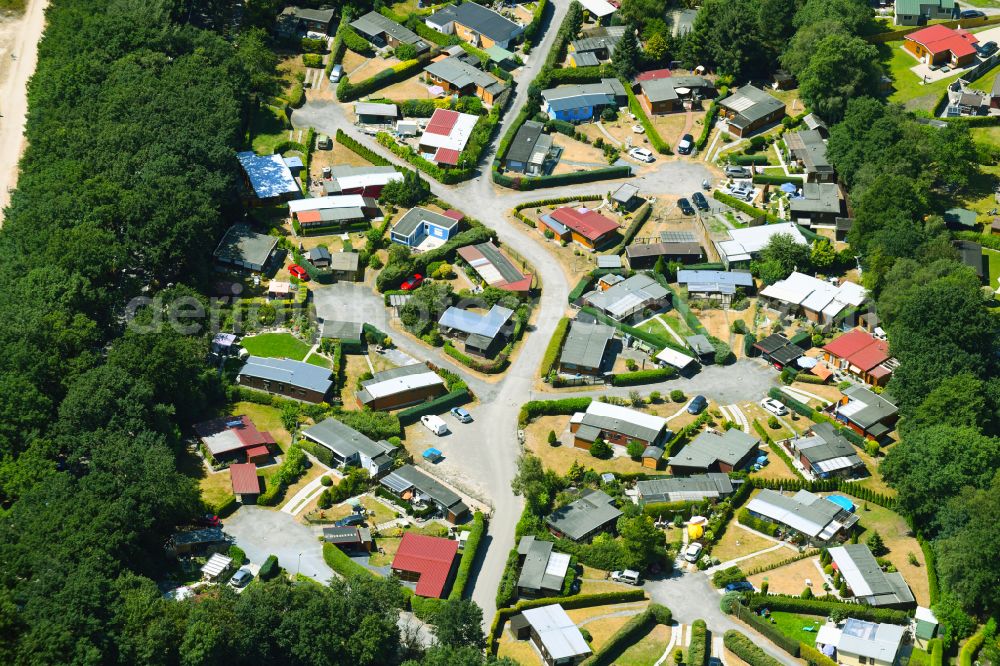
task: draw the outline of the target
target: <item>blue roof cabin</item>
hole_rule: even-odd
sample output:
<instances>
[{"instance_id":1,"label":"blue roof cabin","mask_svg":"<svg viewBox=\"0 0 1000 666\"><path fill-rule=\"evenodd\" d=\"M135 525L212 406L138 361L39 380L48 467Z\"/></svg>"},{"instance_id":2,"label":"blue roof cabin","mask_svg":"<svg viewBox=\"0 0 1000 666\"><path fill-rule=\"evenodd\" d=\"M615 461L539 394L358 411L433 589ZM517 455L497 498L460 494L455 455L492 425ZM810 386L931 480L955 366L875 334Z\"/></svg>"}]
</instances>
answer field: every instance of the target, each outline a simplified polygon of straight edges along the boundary
<instances>
[{"instance_id":1,"label":"blue roof cabin","mask_svg":"<svg viewBox=\"0 0 1000 666\"><path fill-rule=\"evenodd\" d=\"M425 245L422 249L431 249L446 242L458 228L460 220L419 207L414 207L403 216L393 227L390 234L392 241L413 248Z\"/></svg>"},{"instance_id":2,"label":"blue roof cabin","mask_svg":"<svg viewBox=\"0 0 1000 666\"><path fill-rule=\"evenodd\" d=\"M562 85L542 91L543 103L542 109L550 118L567 121L587 121L607 107L618 107L625 103L626 93L622 84L618 79L606 78L599 83Z\"/></svg>"}]
</instances>

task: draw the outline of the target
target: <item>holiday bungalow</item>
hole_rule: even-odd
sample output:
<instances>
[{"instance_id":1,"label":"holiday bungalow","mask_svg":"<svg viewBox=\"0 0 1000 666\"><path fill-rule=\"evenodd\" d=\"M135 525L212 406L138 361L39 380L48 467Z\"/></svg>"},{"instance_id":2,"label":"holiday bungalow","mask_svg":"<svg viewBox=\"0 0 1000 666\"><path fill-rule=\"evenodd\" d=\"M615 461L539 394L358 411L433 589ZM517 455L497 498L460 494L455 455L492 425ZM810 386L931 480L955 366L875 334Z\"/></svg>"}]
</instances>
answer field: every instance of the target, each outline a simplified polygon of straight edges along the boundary
<instances>
[{"instance_id":1,"label":"holiday bungalow","mask_svg":"<svg viewBox=\"0 0 1000 666\"><path fill-rule=\"evenodd\" d=\"M270 260L278 242L278 237L256 233L247 224L234 224L226 232L213 253L215 260L219 263L233 267L246 269L257 273L262 272Z\"/></svg>"},{"instance_id":2,"label":"holiday bungalow","mask_svg":"<svg viewBox=\"0 0 1000 666\"><path fill-rule=\"evenodd\" d=\"M460 221L446 215L434 212L421 207L414 207L395 223L391 230L390 235L391 241L413 248L419 248L423 250L432 249L445 243L457 230L460 225Z\"/></svg>"},{"instance_id":3,"label":"holiday bungalow","mask_svg":"<svg viewBox=\"0 0 1000 666\"><path fill-rule=\"evenodd\" d=\"M596 250L611 241L618 230L618 223L602 215L596 211L583 207L577 208L561 207L541 216L539 222L541 227L550 231L562 240L572 241L590 250Z\"/></svg>"},{"instance_id":4,"label":"holiday bungalow","mask_svg":"<svg viewBox=\"0 0 1000 666\"><path fill-rule=\"evenodd\" d=\"M613 498L599 490L586 490L580 498L553 511L546 519L546 524L550 532L560 538L566 538L579 542L587 542L601 532L613 532L616 528L616 523L622 512L615 505Z\"/></svg>"},{"instance_id":5,"label":"holiday bungalow","mask_svg":"<svg viewBox=\"0 0 1000 666\"><path fill-rule=\"evenodd\" d=\"M842 399L830 407L834 418L843 423L859 434L877 441L882 441L892 432L898 419L898 410L891 395L885 392L877 394L865 387L856 385L842 389Z\"/></svg>"},{"instance_id":6,"label":"holiday bungalow","mask_svg":"<svg viewBox=\"0 0 1000 666\"><path fill-rule=\"evenodd\" d=\"M560 85L542 92L543 105L542 110L552 119L568 121L587 121L598 115L606 108L616 108L622 105L626 99L626 92L620 80L615 78L604 78L599 83L585 84L570 84Z\"/></svg>"},{"instance_id":7,"label":"holiday bungalow","mask_svg":"<svg viewBox=\"0 0 1000 666\"><path fill-rule=\"evenodd\" d=\"M668 458L668 464L672 474L679 475L703 474L711 472L728 473L748 468L759 456L760 440L736 428L719 433L709 429L700 433L676 455Z\"/></svg>"},{"instance_id":8,"label":"holiday bungalow","mask_svg":"<svg viewBox=\"0 0 1000 666\"><path fill-rule=\"evenodd\" d=\"M408 532L404 533L391 565L391 572L405 584L414 583L413 590L417 596L429 598L441 598L454 576L458 560L458 541Z\"/></svg>"},{"instance_id":9,"label":"holiday bungalow","mask_svg":"<svg viewBox=\"0 0 1000 666\"><path fill-rule=\"evenodd\" d=\"M553 552L554 544L550 541L538 539L531 535L521 537L518 546L520 572L517 584L518 594L525 597L554 596L561 596L564 581L569 568L571 558L568 554Z\"/></svg>"},{"instance_id":10,"label":"holiday bungalow","mask_svg":"<svg viewBox=\"0 0 1000 666\"><path fill-rule=\"evenodd\" d=\"M751 516L769 522L782 525L799 534L809 543L819 545L826 544L834 540L843 541L860 517L853 513L853 506L849 509L839 503L804 490L800 490L792 497L770 489L763 489L745 505Z\"/></svg>"},{"instance_id":11,"label":"holiday bungalow","mask_svg":"<svg viewBox=\"0 0 1000 666\"><path fill-rule=\"evenodd\" d=\"M324 402L333 384L329 369L303 362L282 358L269 358L250 356L237 375L237 382L243 386L312 403Z\"/></svg>"},{"instance_id":12,"label":"holiday bungalow","mask_svg":"<svg viewBox=\"0 0 1000 666\"><path fill-rule=\"evenodd\" d=\"M639 273L629 278L619 281L607 288L594 290L585 294L582 298L584 304L595 308L618 322L625 321L647 310L659 310L670 302L669 292L658 282L647 274Z\"/></svg>"},{"instance_id":13,"label":"holiday bungalow","mask_svg":"<svg viewBox=\"0 0 1000 666\"><path fill-rule=\"evenodd\" d=\"M512 310L495 304L485 314L452 306L443 312L438 321L439 330L443 336L464 341L464 349L467 353L487 357L494 355L510 338L511 319L514 314Z\"/></svg>"},{"instance_id":14,"label":"holiday bungalow","mask_svg":"<svg viewBox=\"0 0 1000 666\"><path fill-rule=\"evenodd\" d=\"M854 329L840 336L822 348L824 362L832 369L851 375L872 386L886 386L898 362L890 355L888 343L861 329Z\"/></svg>"},{"instance_id":15,"label":"holiday bungalow","mask_svg":"<svg viewBox=\"0 0 1000 666\"><path fill-rule=\"evenodd\" d=\"M954 0L895 0L893 9L894 23L898 26L916 26L924 24L931 20L951 20L959 18L959 4Z\"/></svg>"},{"instance_id":16,"label":"holiday bungalow","mask_svg":"<svg viewBox=\"0 0 1000 666\"><path fill-rule=\"evenodd\" d=\"M635 483L639 506L654 503L695 502L723 499L731 495L734 491L733 483L727 473L710 473L685 477L673 476L648 480L642 480Z\"/></svg>"},{"instance_id":17,"label":"holiday bungalow","mask_svg":"<svg viewBox=\"0 0 1000 666\"><path fill-rule=\"evenodd\" d=\"M527 295L530 291L532 280L532 275L523 273L498 247L491 242L486 242L479 244L461 247L457 251L458 256L472 268L476 273L487 285L522 295Z\"/></svg>"},{"instance_id":18,"label":"holiday bungalow","mask_svg":"<svg viewBox=\"0 0 1000 666\"><path fill-rule=\"evenodd\" d=\"M612 343L616 329L598 322L590 323L577 320L573 320L566 335L560 355L558 368L560 373L571 374L601 375L613 365L614 358Z\"/></svg>"},{"instance_id":19,"label":"holiday bungalow","mask_svg":"<svg viewBox=\"0 0 1000 666\"><path fill-rule=\"evenodd\" d=\"M903 48L910 53L922 63L932 66L940 66L947 65L955 68L973 64L976 58L978 39L974 34L962 29L953 29L940 24L936 24L908 34L904 37Z\"/></svg>"},{"instance_id":20,"label":"holiday bungalow","mask_svg":"<svg viewBox=\"0 0 1000 666\"><path fill-rule=\"evenodd\" d=\"M403 180L403 175L392 166L349 166L344 165L331 167L331 176L329 180L323 180L324 193L328 196L339 195L359 195L378 199L384 186L390 182Z\"/></svg>"},{"instance_id":21,"label":"holiday bungalow","mask_svg":"<svg viewBox=\"0 0 1000 666\"><path fill-rule=\"evenodd\" d=\"M728 96L720 101L719 105L722 109L727 131L737 137L742 138L746 137L760 129L781 121L785 114L785 107L784 103L763 90L750 85L746 85L736 89Z\"/></svg>"},{"instance_id":22,"label":"holiday bungalow","mask_svg":"<svg viewBox=\"0 0 1000 666\"><path fill-rule=\"evenodd\" d=\"M268 432L259 431L251 419L245 415L236 415L217 418L193 425L195 434L213 459L219 462L232 461L261 462L266 461L277 447L274 437Z\"/></svg>"},{"instance_id":23,"label":"holiday bungalow","mask_svg":"<svg viewBox=\"0 0 1000 666\"><path fill-rule=\"evenodd\" d=\"M388 46L394 48L402 44L409 44L415 48L418 55L429 50L430 45L410 29L392 20L376 11L371 11L350 23L350 27L378 47Z\"/></svg>"},{"instance_id":24,"label":"holiday bungalow","mask_svg":"<svg viewBox=\"0 0 1000 666\"><path fill-rule=\"evenodd\" d=\"M496 46L508 49L518 40L523 32L524 27L506 18L493 10L474 2L464 2L461 4L449 5L427 17L424 23L429 27L444 34L457 36L463 41L484 49Z\"/></svg>"},{"instance_id":25,"label":"holiday bungalow","mask_svg":"<svg viewBox=\"0 0 1000 666\"><path fill-rule=\"evenodd\" d=\"M822 479L835 477L848 478L867 474L867 470L856 449L837 429L834 425L828 422L822 422L812 425L808 434L796 436L789 441L789 447L795 453L803 467L811 472L814 477Z\"/></svg>"},{"instance_id":26,"label":"holiday bungalow","mask_svg":"<svg viewBox=\"0 0 1000 666\"><path fill-rule=\"evenodd\" d=\"M440 108L435 110L419 139L419 150L426 158L440 166L447 168L457 166L461 153L465 148L479 119L477 116Z\"/></svg>"},{"instance_id":27,"label":"holiday bungalow","mask_svg":"<svg viewBox=\"0 0 1000 666\"><path fill-rule=\"evenodd\" d=\"M355 394L360 407L366 407L376 410L393 410L432 399L446 392L444 380L424 363L416 363L375 373L372 378L361 382L361 390Z\"/></svg>"},{"instance_id":28,"label":"holiday bungalow","mask_svg":"<svg viewBox=\"0 0 1000 666\"><path fill-rule=\"evenodd\" d=\"M236 154L243 171L245 182L254 197L252 203L256 205L268 205L302 197L301 188L293 176L290 169L280 154L264 155L258 155L252 151L246 151Z\"/></svg>"},{"instance_id":29,"label":"holiday bungalow","mask_svg":"<svg viewBox=\"0 0 1000 666\"><path fill-rule=\"evenodd\" d=\"M380 482L389 492L410 504L416 511L433 505L449 522L456 523L468 517L469 509L459 495L436 480L412 465L403 465L382 478Z\"/></svg>"},{"instance_id":30,"label":"holiday bungalow","mask_svg":"<svg viewBox=\"0 0 1000 666\"><path fill-rule=\"evenodd\" d=\"M447 92L456 94L460 96L473 96L479 98L488 105L492 105L500 94L507 89L506 84L488 73L472 65L459 56L453 56L430 63L425 69L425 73L432 83L440 86Z\"/></svg>"},{"instance_id":31,"label":"holiday bungalow","mask_svg":"<svg viewBox=\"0 0 1000 666\"><path fill-rule=\"evenodd\" d=\"M375 441L335 418L328 418L302 431L302 437L321 446L330 452L335 465L340 466L356 465L366 470L372 478L378 478L392 469L393 457L398 447L385 440Z\"/></svg>"},{"instance_id":32,"label":"holiday bungalow","mask_svg":"<svg viewBox=\"0 0 1000 666\"><path fill-rule=\"evenodd\" d=\"M574 436L574 446L589 450L598 438L609 444L624 447L635 440L646 446L660 444L665 438L667 422L664 418L629 408L593 400L584 412L577 412L570 419L569 427Z\"/></svg>"}]
</instances>

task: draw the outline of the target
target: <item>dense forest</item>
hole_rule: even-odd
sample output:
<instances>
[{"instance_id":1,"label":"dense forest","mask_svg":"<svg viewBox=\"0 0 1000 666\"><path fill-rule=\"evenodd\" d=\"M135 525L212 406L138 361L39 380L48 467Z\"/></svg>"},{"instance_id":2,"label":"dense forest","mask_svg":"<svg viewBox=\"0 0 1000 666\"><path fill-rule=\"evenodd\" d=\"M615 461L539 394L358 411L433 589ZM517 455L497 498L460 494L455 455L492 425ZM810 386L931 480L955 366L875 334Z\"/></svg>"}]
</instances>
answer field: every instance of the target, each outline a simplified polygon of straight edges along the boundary
<instances>
[{"instance_id":1,"label":"dense forest","mask_svg":"<svg viewBox=\"0 0 1000 666\"><path fill-rule=\"evenodd\" d=\"M165 601L154 581L162 575L164 541L177 525L189 522L202 508L194 481L178 472L182 428L220 403L224 395L217 376L205 366L207 333L184 335L168 327L141 335L125 327L126 305L138 294L158 296L158 308L167 310L182 297L198 298L217 238L241 214L235 151L243 142L250 101L267 81L259 67L271 61L259 30L228 34L191 25L192 4L152 0L53 0L29 92L28 147L0 238L0 528L0 664L308 664L483 664L480 610L469 602L459 602L429 650L396 626L403 599L397 582L368 579L337 581L330 587L277 580L256 584L239 596L225 589L195 602Z\"/></svg>"}]
</instances>

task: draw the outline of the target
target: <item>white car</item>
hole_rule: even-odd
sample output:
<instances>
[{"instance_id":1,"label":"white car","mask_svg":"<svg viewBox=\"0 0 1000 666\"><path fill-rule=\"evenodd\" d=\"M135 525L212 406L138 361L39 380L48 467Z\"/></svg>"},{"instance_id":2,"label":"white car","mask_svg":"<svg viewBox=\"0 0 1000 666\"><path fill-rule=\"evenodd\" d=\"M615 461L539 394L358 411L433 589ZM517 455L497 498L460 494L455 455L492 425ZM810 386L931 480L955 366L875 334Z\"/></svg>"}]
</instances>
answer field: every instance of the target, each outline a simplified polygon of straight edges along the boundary
<instances>
[{"instance_id":1,"label":"white car","mask_svg":"<svg viewBox=\"0 0 1000 666\"><path fill-rule=\"evenodd\" d=\"M435 415L423 415L420 420L423 425L434 434L441 437L449 432L448 427L444 420Z\"/></svg>"},{"instance_id":2,"label":"white car","mask_svg":"<svg viewBox=\"0 0 1000 666\"><path fill-rule=\"evenodd\" d=\"M631 129L633 133L638 134L642 134L645 132L644 128L640 125L633 125Z\"/></svg>"},{"instance_id":3,"label":"white car","mask_svg":"<svg viewBox=\"0 0 1000 666\"><path fill-rule=\"evenodd\" d=\"M703 545L699 543L695 542L690 544L684 552L683 558L690 563L696 563L703 549Z\"/></svg>"},{"instance_id":4,"label":"white car","mask_svg":"<svg viewBox=\"0 0 1000 666\"><path fill-rule=\"evenodd\" d=\"M760 401L760 406L776 416L783 416L788 414L788 410L784 404L779 401L772 398L765 398Z\"/></svg>"},{"instance_id":5,"label":"white car","mask_svg":"<svg viewBox=\"0 0 1000 666\"><path fill-rule=\"evenodd\" d=\"M611 572L610 577L612 581L624 583L632 585L639 585L641 581L641 577L638 571L631 570L626 570L622 571L615 571Z\"/></svg>"},{"instance_id":6,"label":"white car","mask_svg":"<svg viewBox=\"0 0 1000 666\"><path fill-rule=\"evenodd\" d=\"M628 151L628 154L635 159L640 161L649 163L654 161L655 158L650 150L640 147L636 147Z\"/></svg>"}]
</instances>

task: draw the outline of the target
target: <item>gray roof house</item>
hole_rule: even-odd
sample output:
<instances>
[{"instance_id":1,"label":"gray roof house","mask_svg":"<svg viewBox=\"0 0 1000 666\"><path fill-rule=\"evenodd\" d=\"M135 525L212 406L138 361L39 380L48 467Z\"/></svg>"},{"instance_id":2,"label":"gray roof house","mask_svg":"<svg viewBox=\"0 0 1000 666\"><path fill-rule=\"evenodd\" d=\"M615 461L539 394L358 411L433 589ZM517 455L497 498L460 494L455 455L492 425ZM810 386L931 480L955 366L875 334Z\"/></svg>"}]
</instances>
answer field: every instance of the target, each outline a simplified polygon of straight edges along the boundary
<instances>
[{"instance_id":1,"label":"gray roof house","mask_svg":"<svg viewBox=\"0 0 1000 666\"><path fill-rule=\"evenodd\" d=\"M359 405L379 409L385 408L393 409L420 402L445 392L445 381L424 363L415 363L375 373L372 379L366 380L361 383L362 388L356 395Z\"/></svg>"},{"instance_id":2,"label":"gray roof house","mask_svg":"<svg viewBox=\"0 0 1000 666\"><path fill-rule=\"evenodd\" d=\"M686 344L693 353L700 358L710 356L714 356L715 349L708 337L703 334L695 334L685 338Z\"/></svg>"},{"instance_id":3,"label":"gray roof house","mask_svg":"<svg viewBox=\"0 0 1000 666\"><path fill-rule=\"evenodd\" d=\"M398 448L385 440L374 441L349 426L334 418L329 418L303 431L302 436L331 451L336 462L341 465L357 465L367 470L374 479L391 470L393 460L393 452Z\"/></svg>"},{"instance_id":4,"label":"gray roof house","mask_svg":"<svg viewBox=\"0 0 1000 666\"><path fill-rule=\"evenodd\" d=\"M508 308L494 304L485 314L452 306L447 309L438 320L438 325L442 334L464 340L466 350L485 355L496 344L507 340L506 328L514 312Z\"/></svg>"},{"instance_id":5,"label":"gray roof house","mask_svg":"<svg viewBox=\"0 0 1000 666\"><path fill-rule=\"evenodd\" d=\"M322 268L329 267L331 259L331 254L328 248L324 246L318 246L309 250L306 256L310 263L317 267Z\"/></svg>"},{"instance_id":6,"label":"gray roof house","mask_svg":"<svg viewBox=\"0 0 1000 666\"><path fill-rule=\"evenodd\" d=\"M475 95L477 90L481 89L494 96L500 93L506 86L503 82L497 79L490 74L466 62L460 57L453 56L431 63L425 67L425 72L437 80L447 83L451 88L464 94Z\"/></svg>"},{"instance_id":7,"label":"gray roof house","mask_svg":"<svg viewBox=\"0 0 1000 666\"><path fill-rule=\"evenodd\" d=\"M561 594L564 581L570 562L570 555L553 552L554 544L549 541L541 540L529 535L521 538L518 544L518 553L521 560L521 569L517 585L519 594L527 596L557 596Z\"/></svg>"},{"instance_id":8,"label":"gray roof house","mask_svg":"<svg viewBox=\"0 0 1000 666\"><path fill-rule=\"evenodd\" d=\"M844 215L844 203L841 197L838 184L830 182L808 182L803 185L801 196L790 198L789 205L792 219L801 225L810 227L823 226L831 226L836 223L836 219Z\"/></svg>"},{"instance_id":9,"label":"gray roof house","mask_svg":"<svg viewBox=\"0 0 1000 666\"><path fill-rule=\"evenodd\" d=\"M785 134L785 140L786 146L790 159L799 163L805 170L807 180L811 182L833 182L835 178L835 172L827 157L827 147L820 129L811 129Z\"/></svg>"},{"instance_id":10,"label":"gray roof house","mask_svg":"<svg viewBox=\"0 0 1000 666\"><path fill-rule=\"evenodd\" d=\"M614 506L614 500L604 492L597 490L588 490L582 497L569 504L557 509L545 520L550 531L557 536L568 538L575 541L587 541L598 533L614 529L614 524L623 513Z\"/></svg>"},{"instance_id":11,"label":"gray roof house","mask_svg":"<svg viewBox=\"0 0 1000 666\"><path fill-rule=\"evenodd\" d=\"M863 473L866 469L854 446L838 432L832 424L827 422L819 422L811 427L809 435L795 438L790 442L792 449L797 452L800 462L819 478L828 478L834 476L850 477L858 473Z\"/></svg>"},{"instance_id":12,"label":"gray roof house","mask_svg":"<svg viewBox=\"0 0 1000 666\"><path fill-rule=\"evenodd\" d=\"M650 105L651 112L655 114L677 110L681 108L676 104L682 100L701 99L715 96L714 84L706 78L699 76L671 76L669 77L644 79L639 81L639 86L642 94Z\"/></svg>"},{"instance_id":13,"label":"gray roof house","mask_svg":"<svg viewBox=\"0 0 1000 666\"><path fill-rule=\"evenodd\" d=\"M613 56L616 46L625 34L626 26L608 26L595 29L579 39L573 40L570 44L570 54L578 66L588 66L581 63L577 56L579 54L592 54L597 61L609 59Z\"/></svg>"},{"instance_id":14,"label":"gray roof house","mask_svg":"<svg viewBox=\"0 0 1000 666\"><path fill-rule=\"evenodd\" d=\"M847 544L828 549L834 564L845 580L855 599L867 605L879 607L911 607L915 605L915 598L900 572L885 573L879 565L869 547L864 544Z\"/></svg>"},{"instance_id":15,"label":"gray roof house","mask_svg":"<svg viewBox=\"0 0 1000 666\"><path fill-rule=\"evenodd\" d=\"M718 102L724 111L730 132L739 137L747 135L758 129L778 121L785 115L785 107L784 103L763 90L750 85L746 85L732 91L730 95Z\"/></svg>"},{"instance_id":16,"label":"gray roof house","mask_svg":"<svg viewBox=\"0 0 1000 666\"><path fill-rule=\"evenodd\" d=\"M864 386L854 385L842 390L842 394L847 398L846 402L840 403L835 406L834 416L839 420L845 422L861 434L871 437L877 440L882 438L892 431L898 416L898 409L895 404L893 396L884 391L879 395Z\"/></svg>"},{"instance_id":17,"label":"gray roof house","mask_svg":"<svg viewBox=\"0 0 1000 666\"><path fill-rule=\"evenodd\" d=\"M736 428L720 433L709 430L700 433L675 456L669 458L668 463L674 474L690 474L710 472L731 472L746 467L756 458L759 452L760 440Z\"/></svg>"},{"instance_id":18,"label":"gray roof house","mask_svg":"<svg viewBox=\"0 0 1000 666\"><path fill-rule=\"evenodd\" d=\"M599 310L617 321L622 321L648 308L659 309L668 301L668 292L661 284L648 275L640 273L617 283L605 290L597 290L589 292L583 296L584 303Z\"/></svg>"},{"instance_id":19,"label":"gray roof house","mask_svg":"<svg viewBox=\"0 0 1000 666\"><path fill-rule=\"evenodd\" d=\"M769 489L763 489L745 505L747 509L752 515L771 522L781 524L817 543L825 543L835 538L843 538L858 521L858 516L836 503L805 490L800 490L793 496L788 496Z\"/></svg>"},{"instance_id":20,"label":"gray roof house","mask_svg":"<svg viewBox=\"0 0 1000 666\"><path fill-rule=\"evenodd\" d=\"M248 269L255 272L260 272L267 263L277 245L278 238L253 232L249 226L244 224L235 224L228 229L214 252L215 259L220 263Z\"/></svg>"},{"instance_id":21,"label":"gray roof house","mask_svg":"<svg viewBox=\"0 0 1000 666\"><path fill-rule=\"evenodd\" d=\"M429 50L429 45L413 31L381 14L375 11L371 11L352 22L350 26L357 32L369 40L379 45L389 45L394 47L399 44L410 44L414 46L419 54Z\"/></svg>"},{"instance_id":22,"label":"gray roof house","mask_svg":"<svg viewBox=\"0 0 1000 666\"><path fill-rule=\"evenodd\" d=\"M587 408L586 412L578 412L570 418L570 429L574 434L577 445L587 449L599 437L610 443L625 446L633 440L649 445L658 445L665 438L667 420L661 417L618 405L593 400Z\"/></svg>"},{"instance_id":23,"label":"gray roof house","mask_svg":"<svg viewBox=\"0 0 1000 666\"><path fill-rule=\"evenodd\" d=\"M553 143L553 136L544 133L544 125L538 121L528 120L520 127L509 147L505 159L505 166L507 170L534 176L544 175L545 163L551 154Z\"/></svg>"},{"instance_id":24,"label":"gray roof house","mask_svg":"<svg viewBox=\"0 0 1000 666\"><path fill-rule=\"evenodd\" d=\"M560 372L568 373L599 374L606 365L609 345L614 337L615 329L604 324L583 322L578 320L570 322L570 327L565 339L559 359L559 368Z\"/></svg>"},{"instance_id":25,"label":"gray roof house","mask_svg":"<svg viewBox=\"0 0 1000 666\"><path fill-rule=\"evenodd\" d=\"M866 663L876 666L890 666L899 662L899 655L907 630L905 625L881 624L848 618L841 629L829 624L822 626L817 634L816 644L833 645L836 649L838 663Z\"/></svg>"},{"instance_id":26,"label":"gray roof house","mask_svg":"<svg viewBox=\"0 0 1000 666\"><path fill-rule=\"evenodd\" d=\"M322 322L320 338L338 339L346 341L355 341L360 344L363 334L363 323L332 320L327 320Z\"/></svg>"},{"instance_id":27,"label":"gray roof house","mask_svg":"<svg viewBox=\"0 0 1000 666\"><path fill-rule=\"evenodd\" d=\"M462 520L470 511L459 495L428 475L412 465L403 465L382 478L380 483L395 495L401 496L408 491L414 492L412 502L432 502L442 510L450 522L457 522Z\"/></svg>"},{"instance_id":28,"label":"gray roof house","mask_svg":"<svg viewBox=\"0 0 1000 666\"><path fill-rule=\"evenodd\" d=\"M323 401L333 385L329 369L306 363L283 358L267 358L250 355L240 370L237 379L240 384L253 388L315 403Z\"/></svg>"},{"instance_id":29,"label":"gray roof house","mask_svg":"<svg viewBox=\"0 0 1000 666\"><path fill-rule=\"evenodd\" d=\"M723 473L712 473L687 477L671 477L648 480L638 481L636 487L640 506L650 503L656 503L690 501L701 501L707 499L725 498L733 493L734 487L728 475Z\"/></svg>"},{"instance_id":30,"label":"gray roof house","mask_svg":"<svg viewBox=\"0 0 1000 666\"><path fill-rule=\"evenodd\" d=\"M466 28L466 33L471 35L473 44L479 46L491 46L483 41L488 40L503 48L507 48L523 33L523 27L488 8L473 2L464 2L459 5L449 5L427 17L424 22L430 27L445 34L456 34L456 24Z\"/></svg>"},{"instance_id":31,"label":"gray roof house","mask_svg":"<svg viewBox=\"0 0 1000 666\"><path fill-rule=\"evenodd\" d=\"M677 270L677 280L678 284L687 286L689 294L707 295L711 294L732 295L736 293L736 289L742 287L751 290L754 286L753 278L750 272L703 270L682 270Z\"/></svg>"}]
</instances>

